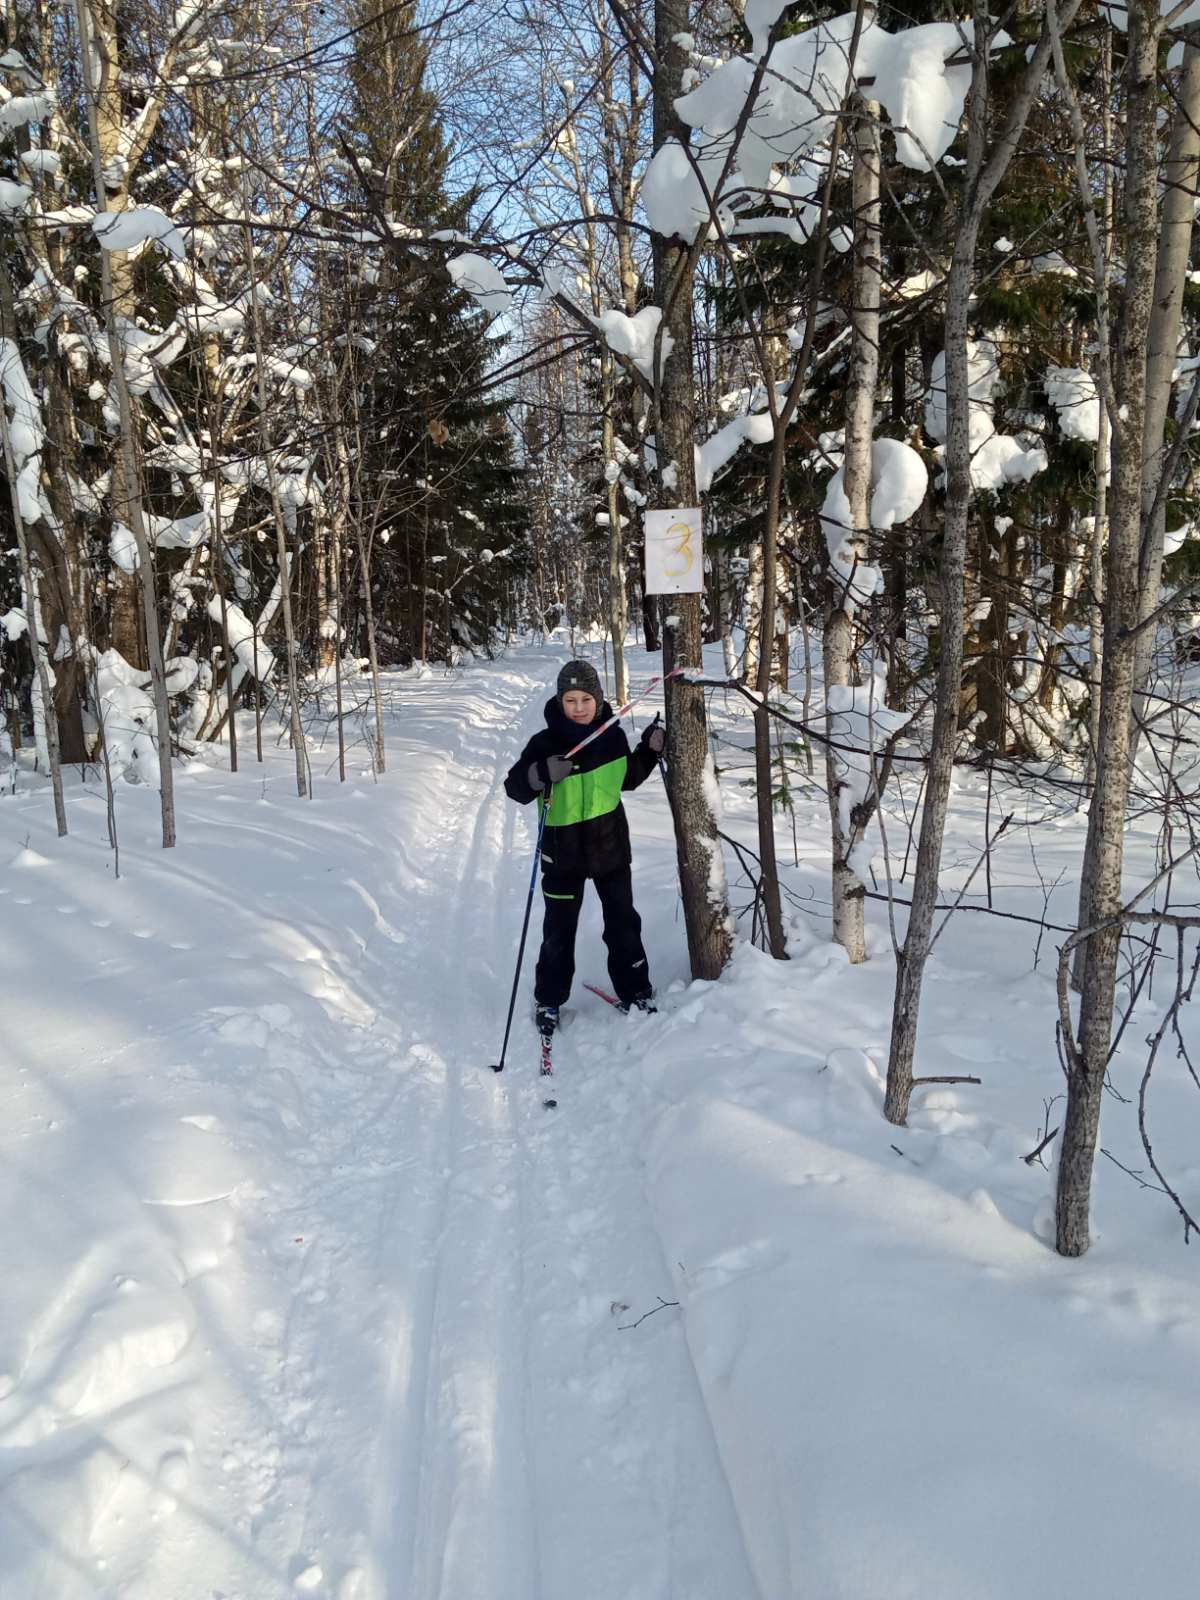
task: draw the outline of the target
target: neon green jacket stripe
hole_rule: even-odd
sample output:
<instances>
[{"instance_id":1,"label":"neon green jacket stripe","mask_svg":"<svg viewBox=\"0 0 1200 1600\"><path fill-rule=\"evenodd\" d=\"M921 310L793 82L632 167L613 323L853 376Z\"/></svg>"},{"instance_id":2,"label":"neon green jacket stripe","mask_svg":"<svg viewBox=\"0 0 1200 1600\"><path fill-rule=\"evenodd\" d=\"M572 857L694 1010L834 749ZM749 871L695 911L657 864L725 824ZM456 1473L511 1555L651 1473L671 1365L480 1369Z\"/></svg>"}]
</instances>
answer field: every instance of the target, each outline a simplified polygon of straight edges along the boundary
<instances>
[{"instance_id":1,"label":"neon green jacket stripe","mask_svg":"<svg viewBox=\"0 0 1200 1600\"><path fill-rule=\"evenodd\" d=\"M569 826L597 818L615 811L620 804L628 763L627 756L623 755L590 771L572 775L554 786L552 804L546 822L548 828Z\"/></svg>"}]
</instances>

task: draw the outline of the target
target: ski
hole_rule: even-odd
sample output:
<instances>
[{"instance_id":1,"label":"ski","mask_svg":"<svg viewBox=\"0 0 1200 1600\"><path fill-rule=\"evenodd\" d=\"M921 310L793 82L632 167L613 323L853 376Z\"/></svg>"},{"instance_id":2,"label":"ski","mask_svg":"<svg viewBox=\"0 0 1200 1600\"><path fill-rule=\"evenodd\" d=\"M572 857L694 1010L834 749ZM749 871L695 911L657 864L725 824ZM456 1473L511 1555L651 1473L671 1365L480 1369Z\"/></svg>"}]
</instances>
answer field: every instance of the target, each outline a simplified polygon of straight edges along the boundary
<instances>
[{"instance_id":1,"label":"ski","mask_svg":"<svg viewBox=\"0 0 1200 1600\"><path fill-rule=\"evenodd\" d=\"M540 1069L539 1076L544 1080L553 1078L552 1050L553 1034L540 1034ZM543 1082L543 1106L548 1109L557 1108L557 1098L549 1092L551 1085Z\"/></svg>"}]
</instances>

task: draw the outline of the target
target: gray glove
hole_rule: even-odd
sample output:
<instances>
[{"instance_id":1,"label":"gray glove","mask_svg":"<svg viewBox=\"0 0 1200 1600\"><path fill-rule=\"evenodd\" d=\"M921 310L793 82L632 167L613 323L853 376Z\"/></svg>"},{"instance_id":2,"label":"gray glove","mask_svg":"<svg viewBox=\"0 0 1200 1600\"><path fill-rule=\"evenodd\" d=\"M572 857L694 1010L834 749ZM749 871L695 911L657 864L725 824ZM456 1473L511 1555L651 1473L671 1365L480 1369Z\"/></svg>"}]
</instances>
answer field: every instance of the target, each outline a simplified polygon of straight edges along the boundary
<instances>
[{"instance_id":1,"label":"gray glove","mask_svg":"<svg viewBox=\"0 0 1200 1600\"><path fill-rule=\"evenodd\" d=\"M639 742L656 756L660 756L665 748L666 738L666 730L660 724L654 723L645 729Z\"/></svg>"},{"instance_id":2,"label":"gray glove","mask_svg":"<svg viewBox=\"0 0 1200 1600\"><path fill-rule=\"evenodd\" d=\"M555 753L546 758L532 763L527 770L527 778L530 788L536 790L544 790L570 776L573 770L573 760Z\"/></svg>"}]
</instances>

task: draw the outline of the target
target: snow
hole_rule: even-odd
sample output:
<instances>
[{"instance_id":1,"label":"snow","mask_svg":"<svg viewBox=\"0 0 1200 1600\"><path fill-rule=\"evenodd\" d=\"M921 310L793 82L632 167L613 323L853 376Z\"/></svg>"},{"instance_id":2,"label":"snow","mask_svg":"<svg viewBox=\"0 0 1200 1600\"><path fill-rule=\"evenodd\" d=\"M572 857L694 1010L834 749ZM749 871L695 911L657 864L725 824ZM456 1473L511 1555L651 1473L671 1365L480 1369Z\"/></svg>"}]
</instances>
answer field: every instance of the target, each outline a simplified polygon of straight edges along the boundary
<instances>
[{"instance_id":1,"label":"snow","mask_svg":"<svg viewBox=\"0 0 1200 1600\"><path fill-rule=\"evenodd\" d=\"M274 674L275 660L273 653L260 636L255 643L255 630L250 620L240 608L226 597L225 618L230 644L245 674L265 683ZM208 617L220 627L222 620L221 599L214 594L207 602Z\"/></svg>"},{"instance_id":2,"label":"snow","mask_svg":"<svg viewBox=\"0 0 1200 1600\"><path fill-rule=\"evenodd\" d=\"M121 779L157 790L160 780L154 703L149 692L151 674L133 668L116 648L100 653L86 646L92 657L97 699L100 705L106 763L114 781ZM162 1155L154 1150L136 1188L150 1191L151 1203L165 1205L186 1205L204 1202L182 1197L197 1180L177 1148ZM160 1361L151 1359L151 1365L168 1365L175 1359L173 1354ZM160 1332L152 1328L149 1337L154 1341Z\"/></svg>"},{"instance_id":3,"label":"snow","mask_svg":"<svg viewBox=\"0 0 1200 1600\"><path fill-rule=\"evenodd\" d=\"M680 119L701 133L692 154L717 202L724 230L740 234L790 230L797 239L804 238L813 220L808 211L781 228L780 220L733 219L723 208L741 189L761 193L778 184L780 167L801 161L829 139L852 79L868 81L870 98L882 104L894 135L897 159L914 170L929 170L948 153L961 121L971 76L970 64L947 66L948 61L971 50L973 23L935 23L890 33L869 20L860 30L853 61L857 13L851 12L812 25L774 43L736 149L735 169L722 187L720 178L759 69L751 56L735 55L673 102ZM642 202L652 229L691 243L708 224L709 208L694 170L679 142L668 141L654 154L643 180ZM766 51L768 32L783 8L773 0L752 5L746 16L756 56ZM1006 34L995 34L993 49L1008 42Z\"/></svg>"},{"instance_id":4,"label":"snow","mask_svg":"<svg viewBox=\"0 0 1200 1600\"><path fill-rule=\"evenodd\" d=\"M912 170L931 170L948 151L958 132L971 79L971 64L945 65L952 57L970 54L974 33L972 22L936 23L905 29L893 35L871 27L860 53L860 75L874 74L869 96L883 105L893 126L897 159ZM1008 42L1007 36L999 32L993 42L993 49Z\"/></svg>"},{"instance_id":5,"label":"snow","mask_svg":"<svg viewBox=\"0 0 1200 1600\"><path fill-rule=\"evenodd\" d=\"M48 149L34 148L20 153L20 163L29 173L54 177L59 173L61 166L61 157L58 152Z\"/></svg>"},{"instance_id":6,"label":"snow","mask_svg":"<svg viewBox=\"0 0 1200 1600\"><path fill-rule=\"evenodd\" d=\"M1025 482L1048 467L1048 455L1040 445L1024 442L1018 437L998 434L994 426L995 394L1000 385L999 352L994 341L986 338L968 343L968 376L969 438L971 453L971 483L976 490L999 491L1010 483ZM943 442L947 436L945 352L939 352L933 361L925 411L925 427L932 437Z\"/></svg>"},{"instance_id":7,"label":"snow","mask_svg":"<svg viewBox=\"0 0 1200 1600\"><path fill-rule=\"evenodd\" d=\"M0 216L15 218L23 214L32 198L33 192L30 186L0 176Z\"/></svg>"},{"instance_id":8,"label":"snow","mask_svg":"<svg viewBox=\"0 0 1200 1600\"><path fill-rule=\"evenodd\" d=\"M693 152L691 159L678 140L667 140L654 154L645 171L640 188L639 197L651 228L664 237L679 239L690 245L702 230L707 234L711 231L711 211L704 187L695 167L699 165L710 194L716 188L723 166L723 158L705 160L699 152Z\"/></svg>"},{"instance_id":9,"label":"snow","mask_svg":"<svg viewBox=\"0 0 1200 1600\"><path fill-rule=\"evenodd\" d=\"M923 460L910 446L885 436L872 442L871 497L869 511L871 528L883 531L908 520L917 512L928 490L928 474ZM860 559L855 547L855 535L866 531L854 529L844 483L844 466L839 466L827 486L820 518L831 564L843 596L843 608L851 615L882 589L882 571Z\"/></svg>"},{"instance_id":10,"label":"snow","mask_svg":"<svg viewBox=\"0 0 1200 1600\"><path fill-rule=\"evenodd\" d=\"M512 295L501 272L493 263L478 254L470 252L447 260L447 269L453 282L472 295L484 310L494 314L506 311L512 306Z\"/></svg>"},{"instance_id":11,"label":"snow","mask_svg":"<svg viewBox=\"0 0 1200 1600\"><path fill-rule=\"evenodd\" d=\"M711 488L714 478L734 456L744 443L762 444L769 443L773 439L774 425L769 411L762 411L733 418L696 448L696 475L698 492L705 493Z\"/></svg>"},{"instance_id":12,"label":"snow","mask_svg":"<svg viewBox=\"0 0 1200 1600\"><path fill-rule=\"evenodd\" d=\"M719 983L689 981L667 805L656 778L625 799L659 1015L624 1019L581 988L555 1054L559 1109L550 1122L537 1093L528 957L507 1071L494 1075L535 834L496 781L531 731L567 650L563 639L444 674L387 675L389 772L378 779L359 745L344 788L319 771L312 801L296 799L286 738L257 765L248 722L237 776L215 746L177 767L178 848L159 849L157 796L143 785L118 785L119 879L108 843L102 789L67 772L68 837L58 840L47 790L26 764L0 803L0 957L6 977L0 1208L21 1223L0 1232L0 1593L26 1600L279 1600L300 1593L326 1600L732 1600L1186 1596L1194 1589L1200 1287L1171 1205L1102 1161L1094 1195L1098 1240L1082 1261L1058 1260L1040 1237L1053 1177L1028 1154L1058 1085L1052 960L1033 926L962 913L935 947L922 1006L920 1072L983 1080L917 1088L907 1129L889 1127L879 1112L895 971L883 906L867 906L871 961L853 969L827 941L828 824L823 794L801 791L781 829L791 961L776 964L742 942ZM1050 827L1009 830L992 861L997 906L1020 914L1069 921L1087 817L1069 810ZM990 805L1034 821L1043 805L994 774L960 769L952 802L945 889L961 889ZM722 829L753 849L754 797L742 784L752 708L717 695ZM1167 1068L1150 1095L1157 1150L1196 1196L1194 1088ZM1128 1099L1163 999L1145 997L1109 1069ZM1136 1104L1106 1100L1102 1141L1126 1165L1139 1166ZM604 980L599 918L589 897L580 934L580 976ZM1155 818L1130 824L1130 874L1154 871ZM919 769L887 804L897 839L916 803ZM630 646L635 684L656 665ZM105 685L139 688L110 660ZM735 906L751 898L730 856Z\"/></svg>"},{"instance_id":13,"label":"snow","mask_svg":"<svg viewBox=\"0 0 1200 1600\"><path fill-rule=\"evenodd\" d=\"M30 525L36 524L44 514L40 492L40 473L41 451L45 436L38 402L24 367L16 341L0 337L0 385L6 410L9 441L17 471L17 498L21 520Z\"/></svg>"},{"instance_id":14,"label":"snow","mask_svg":"<svg viewBox=\"0 0 1200 1600\"><path fill-rule=\"evenodd\" d=\"M744 12L744 22L751 36L752 50L757 57L763 55L767 49L770 31L786 7L787 0L747 0Z\"/></svg>"},{"instance_id":15,"label":"snow","mask_svg":"<svg viewBox=\"0 0 1200 1600\"><path fill-rule=\"evenodd\" d=\"M51 118L57 107L57 100L52 90L44 90L33 94L13 97L0 106L0 133L22 127L32 122L41 122Z\"/></svg>"},{"instance_id":16,"label":"snow","mask_svg":"<svg viewBox=\"0 0 1200 1600\"><path fill-rule=\"evenodd\" d=\"M167 215L156 207L137 207L120 212L101 212L94 215L90 224L102 247L111 251L131 251L151 240L159 242L173 256L180 260L186 260L186 251L182 236L176 226Z\"/></svg>"},{"instance_id":17,"label":"snow","mask_svg":"<svg viewBox=\"0 0 1200 1600\"><path fill-rule=\"evenodd\" d=\"M645 377L653 380L655 368L655 341L662 315L661 308L647 306L631 317L616 308L607 309L598 316L589 316L589 320L603 333L608 346L614 353L628 357ZM674 345L671 335L664 331L661 344L662 360L666 361Z\"/></svg>"},{"instance_id":18,"label":"snow","mask_svg":"<svg viewBox=\"0 0 1200 1600\"><path fill-rule=\"evenodd\" d=\"M1045 375L1045 386L1048 399L1057 412L1061 431L1068 437L1095 443L1099 440L1100 404L1095 378L1083 369L1048 366Z\"/></svg>"},{"instance_id":19,"label":"snow","mask_svg":"<svg viewBox=\"0 0 1200 1600\"><path fill-rule=\"evenodd\" d=\"M140 557L135 536L130 528L118 520L114 520L111 531L109 545L110 559L117 568L128 575L132 575L137 569L140 563Z\"/></svg>"}]
</instances>

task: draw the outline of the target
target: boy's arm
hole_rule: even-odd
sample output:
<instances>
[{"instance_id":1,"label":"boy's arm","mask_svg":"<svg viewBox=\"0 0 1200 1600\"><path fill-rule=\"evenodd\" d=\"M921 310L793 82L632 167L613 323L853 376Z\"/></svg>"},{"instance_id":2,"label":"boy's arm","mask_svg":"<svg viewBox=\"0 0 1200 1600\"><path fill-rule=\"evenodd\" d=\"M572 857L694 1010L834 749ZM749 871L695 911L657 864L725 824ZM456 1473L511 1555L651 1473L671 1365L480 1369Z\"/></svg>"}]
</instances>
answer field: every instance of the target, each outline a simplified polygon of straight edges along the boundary
<instances>
[{"instance_id":1,"label":"boy's arm","mask_svg":"<svg viewBox=\"0 0 1200 1600\"><path fill-rule=\"evenodd\" d=\"M626 773L622 788L626 791L636 790L655 770L659 763L659 756L645 741L651 729L647 728L638 744L629 752Z\"/></svg>"},{"instance_id":2,"label":"boy's arm","mask_svg":"<svg viewBox=\"0 0 1200 1600\"><path fill-rule=\"evenodd\" d=\"M527 804L534 800L542 791L531 787L528 781L528 769L536 757L535 744L537 740L530 740L508 773L504 781L504 789L509 798L521 804Z\"/></svg>"}]
</instances>

